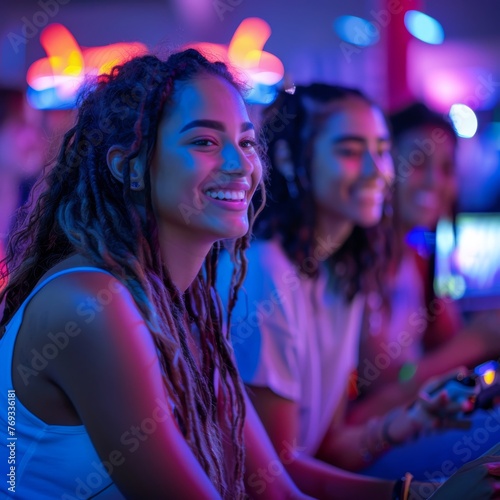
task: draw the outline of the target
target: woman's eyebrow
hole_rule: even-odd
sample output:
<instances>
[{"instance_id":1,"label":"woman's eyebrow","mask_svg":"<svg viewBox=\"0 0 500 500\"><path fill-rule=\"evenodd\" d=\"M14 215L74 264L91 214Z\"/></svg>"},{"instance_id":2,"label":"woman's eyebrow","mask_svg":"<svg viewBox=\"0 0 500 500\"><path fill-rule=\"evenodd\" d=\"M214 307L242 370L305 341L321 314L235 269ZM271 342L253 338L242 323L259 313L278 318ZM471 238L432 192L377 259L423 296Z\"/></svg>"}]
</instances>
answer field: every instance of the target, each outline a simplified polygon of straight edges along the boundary
<instances>
[{"instance_id":1,"label":"woman's eyebrow","mask_svg":"<svg viewBox=\"0 0 500 500\"><path fill-rule=\"evenodd\" d=\"M180 132L183 132L192 128L201 127L207 128L211 128L220 131L225 131L225 127L224 127L223 123L215 120L203 119L197 119L199 120L194 120L190 122L183 127Z\"/></svg>"},{"instance_id":2,"label":"woman's eyebrow","mask_svg":"<svg viewBox=\"0 0 500 500\"><path fill-rule=\"evenodd\" d=\"M351 135L344 135L342 136L336 137L333 141L334 144L338 144L344 142L349 142L353 141L354 142L358 142L364 144L368 141L363 136Z\"/></svg>"},{"instance_id":3,"label":"woman's eyebrow","mask_svg":"<svg viewBox=\"0 0 500 500\"><path fill-rule=\"evenodd\" d=\"M334 144L338 144L344 142L351 142L349 141L357 142L363 144L367 142L366 138L362 136L352 135L344 135L336 138L333 141ZM391 139L388 135L387 137L379 137L377 140L378 143L391 143Z\"/></svg>"},{"instance_id":4,"label":"woman's eyebrow","mask_svg":"<svg viewBox=\"0 0 500 500\"><path fill-rule=\"evenodd\" d=\"M224 125L221 121L206 119L197 119L199 120L194 120L185 125L180 131L181 133L187 130L198 127L209 128L217 130L223 132L226 130ZM244 132L249 130L254 129L254 125L250 122L244 122L241 126L241 131Z\"/></svg>"},{"instance_id":5,"label":"woman's eyebrow","mask_svg":"<svg viewBox=\"0 0 500 500\"><path fill-rule=\"evenodd\" d=\"M254 130L255 128L253 124L254 123L248 122L244 122L241 126L241 132L245 132L249 130Z\"/></svg>"}]
</instances>

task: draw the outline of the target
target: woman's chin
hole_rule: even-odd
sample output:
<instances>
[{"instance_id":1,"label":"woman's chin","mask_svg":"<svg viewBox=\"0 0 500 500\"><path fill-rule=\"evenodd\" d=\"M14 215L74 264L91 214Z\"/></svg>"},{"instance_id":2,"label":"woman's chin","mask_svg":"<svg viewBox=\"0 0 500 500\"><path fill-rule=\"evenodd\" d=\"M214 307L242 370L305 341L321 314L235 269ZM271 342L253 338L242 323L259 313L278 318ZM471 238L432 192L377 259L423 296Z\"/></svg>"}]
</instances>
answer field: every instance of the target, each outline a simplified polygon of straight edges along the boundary
<instances>
[{"instance_id":1,"label":"woman's chin","mask_svg":"<svg viewBox=\"0 0 500 500\"><path fill-rule=\"evenodd\" d=\"M373 209L360 214L356 223L359 226L366 228L372 227L376 225L381 221L382 215L382 208L376 208L378 209Z\"/></svg>"},{"instance_id":2,"label":"woman's chin","mask_svg":"<svg viewBox=\"0 0 500 500\"><path fill-rule=\"evenodd\" d=\"M217 241L220 240L234 240L240 238L244 236L248 233L249 227L248 223L237 223L239 224L234 224L229 227L220 228L216 231L214 235Z\"/></svg>"}]
</instances>

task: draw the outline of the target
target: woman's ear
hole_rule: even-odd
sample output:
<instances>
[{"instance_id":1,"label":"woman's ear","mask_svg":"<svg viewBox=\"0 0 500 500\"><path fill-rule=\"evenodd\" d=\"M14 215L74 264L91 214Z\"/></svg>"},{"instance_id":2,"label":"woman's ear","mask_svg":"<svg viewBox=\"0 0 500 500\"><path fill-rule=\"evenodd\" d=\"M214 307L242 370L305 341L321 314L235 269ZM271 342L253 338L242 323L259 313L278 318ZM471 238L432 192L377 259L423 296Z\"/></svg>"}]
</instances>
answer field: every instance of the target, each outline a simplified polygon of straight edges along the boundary
<instances>
[{"instance_id":1,"label":"woman's ear","mask_svg":"<svg viewBox=\"0 0 500 500\"><path fill-rule=\"evenodd\" d=\"M107 164L112 175L119 181L123 183L124 182L123 175L123 171L127 154L123 148L119 146L113 146L108 150L107 157ZM131 160L130 161L130 185L132 190L139 191L144 189L144 160L143 155L139 154L139 156Z\"/></svg>"}]
</instances>

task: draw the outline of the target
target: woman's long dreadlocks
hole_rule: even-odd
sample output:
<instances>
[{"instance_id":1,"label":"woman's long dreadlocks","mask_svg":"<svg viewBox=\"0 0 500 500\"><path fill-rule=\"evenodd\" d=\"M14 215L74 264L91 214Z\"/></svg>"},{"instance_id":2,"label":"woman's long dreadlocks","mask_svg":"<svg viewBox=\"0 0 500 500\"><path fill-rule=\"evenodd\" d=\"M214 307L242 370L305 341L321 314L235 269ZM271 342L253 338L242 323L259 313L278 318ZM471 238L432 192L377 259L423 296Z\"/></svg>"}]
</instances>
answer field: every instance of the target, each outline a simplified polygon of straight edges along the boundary
<instances>
[{"instance_id":1,"label":"woman's long dreadlocks","mask_svg":"<svg viewBox=\"0 0 500 500\"><path fill-rule=\"evenodd\" d=\"M206 259L204 268L184 294L179 292L161 263L157 228L152 210L149 170L145 174L146 189L140 193L131 189L130 161L143 154L149 167L154 153L158 128L165 111L173 102L176 87L202 73L223 77L241 92L241 88L222 62L211 63L197 51L189 49L163 61L152 55L141 56L113 69L110 74L101 76L81 94L76 125L66 133L58 158L49 172L36 188L42 193L21 211L17 230L13 234L7 249L8 284L0 296L5 305L2 326L7 323L44 273L57 263L75 252L84 255L97 266L108 270L128 288L147 323L155 342L164 375L164 382L175 411L178 423L192 451L223 498L240 498L244 497L243 474L243 426L245 415L243 391L226 336L223 332L220 304L215 290L216 266L220 243L215 244ZM114 179L106 165L106 154L113 144L124 148L125 158L122 183ZM197 364L187 342L193 326L200 334L202 362ZM244 252L249 238L248 233L234 243L235 259L246 272ZM231 461L223 458L224 445L232 447ZM220 395L224 413L219 416L216 401ZM220 376L219 387L215 387L214 376L217 371ZM254 214L250 207L249 218L252 223Z\"/></svg>"}]
</instances>

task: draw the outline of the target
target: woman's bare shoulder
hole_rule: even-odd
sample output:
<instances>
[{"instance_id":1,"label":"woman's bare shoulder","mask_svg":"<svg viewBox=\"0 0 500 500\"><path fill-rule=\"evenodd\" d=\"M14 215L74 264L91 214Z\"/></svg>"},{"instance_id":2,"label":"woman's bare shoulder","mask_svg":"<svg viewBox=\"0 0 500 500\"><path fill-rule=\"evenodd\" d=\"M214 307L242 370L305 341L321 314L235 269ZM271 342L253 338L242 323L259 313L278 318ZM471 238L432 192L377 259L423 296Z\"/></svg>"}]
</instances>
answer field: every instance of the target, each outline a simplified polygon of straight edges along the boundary
<instances>
[{"instance_id":1,"label":"woman's bare shoulder","mask_svg":"<svg viewBox=\"0 0 500 500\"><path fill-rule=\"evenodd\" d=\"M24 315L23 324L30 330L32 341L41 336L42 343L45 339L44 333L48 331L62 331L70 335L75 332L88 331L105 327L111 332L113 324L119 323L116 319L135 321L141 319L139 311L130 293L123 283L104 269L96 267L92 262L80 256L72 256L53 267L39 280L39 284L49 279L33 297L27 306ZM62 271L70 271L65 273L53 276Z\"/></svg>"}]
</instances>

